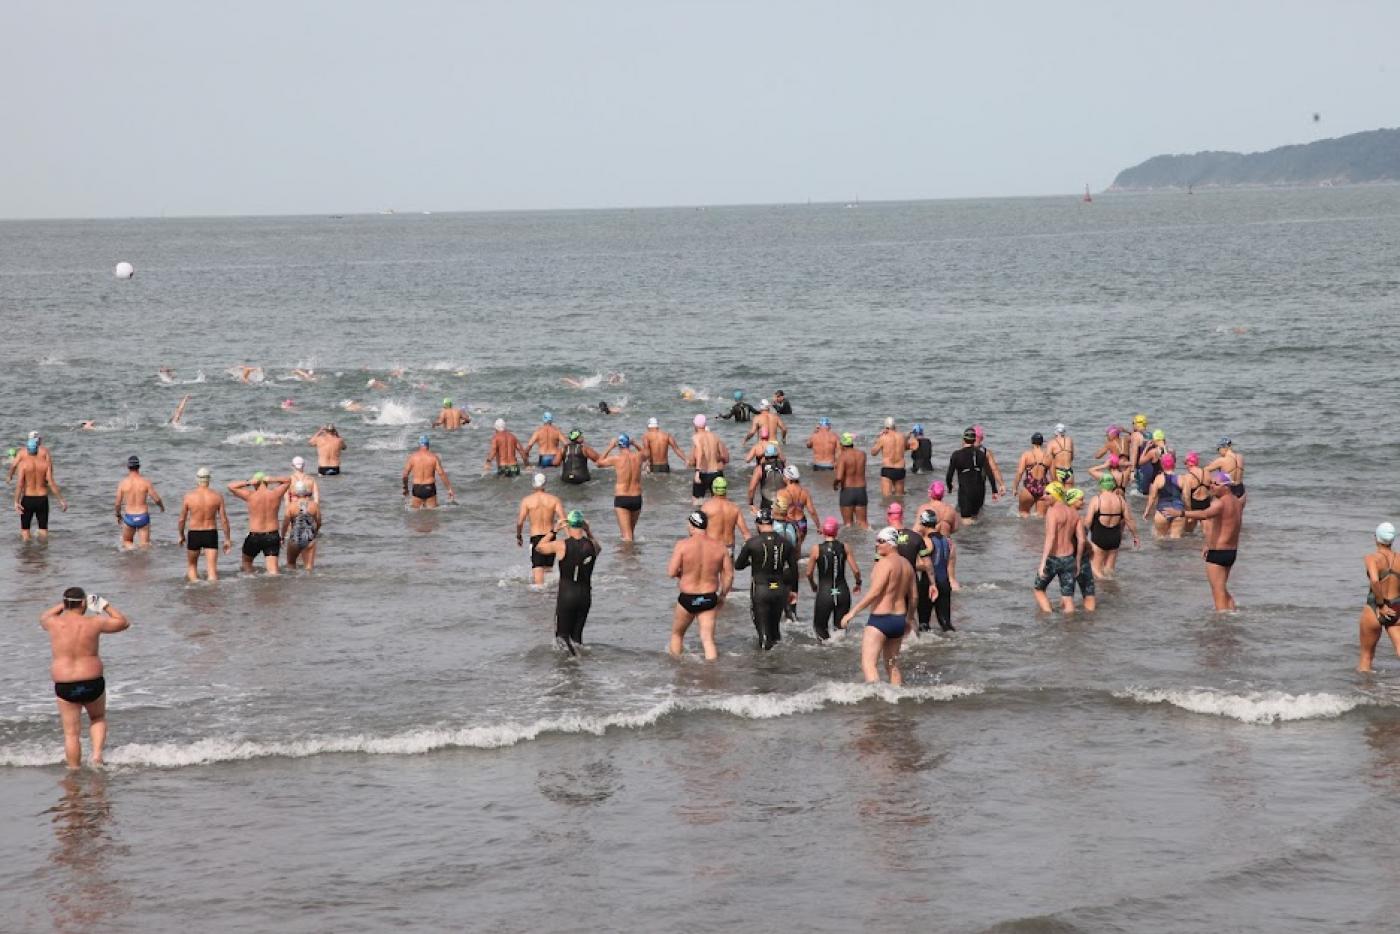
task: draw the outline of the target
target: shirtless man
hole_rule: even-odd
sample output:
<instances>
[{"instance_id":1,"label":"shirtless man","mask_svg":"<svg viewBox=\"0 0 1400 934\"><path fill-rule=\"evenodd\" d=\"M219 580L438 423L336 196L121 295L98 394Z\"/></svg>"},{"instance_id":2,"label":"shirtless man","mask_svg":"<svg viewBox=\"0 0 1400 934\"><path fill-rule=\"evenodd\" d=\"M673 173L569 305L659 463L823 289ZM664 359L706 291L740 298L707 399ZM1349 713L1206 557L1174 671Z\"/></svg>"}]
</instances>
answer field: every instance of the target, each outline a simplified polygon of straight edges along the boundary
<instances>
[{"instance_id":1,"label":"shirtless man","mask_svg":"<svg viewBox=\"0 0 1400 934\"><path fill-rule=\"evenodd\" d=\"M140 472L140 460L135 454L127 459L128 476L119 483L116 492L114 506L116 520L123 530L123 549L131 550L139 542L140 547L149 547L150 537L148 501L154 501L161 511L165 511L163 502L153 486Z\"/></svg>"},{"instance_id":2,"label":"shirtless man","mask_svg":"<svg viewBox=\"0 0 1400 934\"><path fill-rule=\"evenodd\" d=\"M231 539L228 515L224 497L210 488L211 472L208 467L201 467L196 471L197 487L184 496L178 523L179 542L187 546L187 581L198 581L197 563L202 552L205 559L206 578L210 581L218 581L217 564L219 541L216 523L221 523L223 531L223 550L226 555L231 551Z\"/></svg>"},{"instance_id":3,"label":"shirtless man","mask_svg":"<svg viewBox=\"0 0 1400 934\"><path fill-rule=\"evenodd\" d=\"M839 448L839 437L831 428L830 418L823 417L819 419L817 427L806 441L806 447L812 451L812 469L817 472L826 471L834 471L836 459Z\"/></svg>"},{"instance_id":4,"label":"shirtless man","mask_svg":"<svg viewBox=\"0 0 1400 934\"><path fill-rule=\"evenodd\" d=\"M1031 447L1021 454L1015 473L1012 492L1018 498L1018 516L1022 518L1028 517L1033 509L1043 516L1049 504L1044 499L1045 489L1051 480L1054 465L1052 455L1043 447L1044 439L1040 432L1035 432L1031 438Z\"/></svg>"},{"instance_id":5,"label":"shirtless man","mask_svg":"<svg viewBox=\"0 0 1400 934\"><path fill-rule=\"evenodd\" d=\"M268 478L264 472L258 470L249 481L236 481L226 486L230 493L245 502L249 516L249 533L245 538L241 550L241 567L244 574L253 572L253 559L259 555L264 556L266 570L269 575L277 576L281 544L279 532L279 518L283 497L290 485L289 477Z\"/></svg>"},{"instance_id":6,"label":"shirtless man","mask_svg":"<svg viewBox=\"0 0 1400 934\"><path fill-rule=\"evenodd\" d=\"M809 519L812 526L821 527L821 518L815 506L809 491L801 484L799 469L794 465L788 464L783 471L785 485L783 491L788 504L787 520L795 524L797 532L797 548L802 549L809 527Z\"/></svg>"},{"instance_id":7,"label":"shirtless man","mask_svg":"<svg viewBox=\"0 0 1400 934\"><path fill-rule=\"evenodd\" d=\"M65 761L68 769L77 769L81 763L81 715L84 710L88 715L92 765L101 766L107 730L104 669L99 652L100 636L126 630L129 626L129 620L108 601L95 594L89 596L78 586L64 590L62 602L41 613L40 623L50 637L52 654L51 673L64 736Z\"/></svg>"},{"instance_id":8,"label":"shirtless man","mask_svg":"<svg viewBox=\"0 0 1400 934\"><path fill-rule=\"evenodd\" d=\"M348 446L333 423L320 428L309 438L309 444L317 449L318 459L318 475L323 476L335 476L341 474L341 456Z\"/></svg>"},{"instance_id":9,"label":"shirtless man","mask_svg":"<svg viewBox=\"0 0 1400 934\"><path fill-rule=\"evenodd\" d=\"M1397 530L1391 522L1382 522L1375 530L1375 550L1364 559L1364 566L1369 586L1360 618L1360 658L1357 670L1364 673L1372 673L1375 653L1382 631L1388 634L1399 656L1400 654L1400 612L1400 562L1393 548Z\"/></svg>"},{"instance_id":10,"label":"shirtless man","mask_svg":"<svg viewBox=\"0 0 1400 934\"><path fill-rule=\"evenodd\" d=\"M897 431L893 417L887 417L884 421L884 426L870 450L870 455L881 455L881 491L883 497L903 496L905 492L905 457L912 441Z\"/></svg>"},{"instance_id":11,"label":"shirtless man","mask_svg":"<svg viewBox=\"0 0 1400 934\"><path fill-rule=\"evenodd\" d=\"M494 432L483 467L483 472L489 471L491 464L496 463L496 476L513 477L519 476L522 464L528 464L528 455L518 438L511 432L507 430L505 420L497 418L494 423Z\"/></svg>"},{"instance_id":12,"label":"shirtless man","mask_svg":"<svg viewBox=\"0 0 1400 934\"><path fill-rule=\"evenodd\" d=\"M1067 435L1067 427L1062 423L1057 423L1054 427L1054 436L1046 447L1046 451L1052 459L1055 468L1073 470L1074 450L1073 439Z\"/></svg>"},{"instance_id":13,"label":"shirtless man","mask_svg":"<svg viewBox=\"0 0 1400 934\"><path fill-rule=\"evenodd\" d=\"M319 504L319 485L315 477L305 472L305 459L298 455L291 460L292 472L289 476L289 488L284 501L288 504L295 493L295 488L298 483L306 483L313 501Z\"/></svg>"},{"instance_id":14,"label":"shirtless man","mask_svg":"<svg viewBox=\"0 0 1400 934\"><path fill-rule=\"evenodd\" d=\"M430 427L440 427L447 431L455 431L460 429L471 422L471 416L465 409L454 406L453 401L450 397L442 399L442 406L437 416Z\"/></svg>"},{"instance_id":15,"label":"shirtless man","mask_svg":"<svg viewBox=\"0 0 1400 934\"><path fill-rule=\"evenodd\" d=\"M615 471L614 508L622 542L634 542L635 528L642 508L641 481L642 457L632 446L630 436L624 433L619 435L614 445L610 445L597 462L599 467L612 467Z\"/></svg>"},{"instance_id":16,"label":"shirtless man","mask_svg":"<svg viewBox=\"0 0 1400 934\"><path fill-rule=\"evenodd\" d=\"M671 434L661 429L656 417L648 418L647 428L641 439L643 449L646 453L647 471L653 474L668 474L672 471L669 462L669 454L672 449L683 462L687 456Z\"/></svg>"},{"instance_id":17,"label":"shirtless man","mask_svg":"<svg viewBox=\"0 0 1400 934\"><path fill-rule=\"evenodd\" d=\"M551 411L544 411L541 424L530 436L525 447L525 462L528 463L530 452L538 446L538 455L537 466L541 468L555 467L560 464L565 442L562 432L553 424L554 417Z\"/></svg>"},{"instance_id":18,"label":"shirtless man","mask_svg":"<svg viewBox=\"0 0 1400 934\"><path fill-rule=\"evenodd\" d=\"M758 411L754 417L751 427L744 437L745 442L756 435L763 429L767 429L770 439L776 442L780 439L782 444L786 444L788 431L784 421L773 411L768 399L760 400Z\"/></svg>"},{"instance_id":19,"label":"shirtless man","mask_svg":"<svg viewBox=\"0 0 1400 934\"><path fill-rule=\"evenodd\" d=\"M1221 471L1211 474L1211 492L1215 500L1204 510L1185 510L1187 519L1212 520L1204 524L1206 543L1203 554L1206 565L1206 575L1211 588L1215 609L1219 611L1236 609L1236 604L1227 587L1230 571L1236 560L1245 500L1235 494L1233 477L1228 472Z\"/></svg>"},{"instance_id":20,"label":"shirtless man","mask_svg":"<svg viewBox=\"0 0 1400 934\"><path fill-rule=\"evenodd\" d=\"M899 531L888 526L877 533L876 544L878 557L871 574L868 592L840 621L843 629L865 608L873 607L863 635L861 665L865 681L872 684L880 681L878 662L883 657L890 684L898 686L903 683L897 660L904 636L914 630L917 599L914 569L907 561L899 559L896 548Z\"/></svg>"},{"instance_id":21,"label":"shirtless man","mask_svg":"<svg viewBox=\"0 0 1400 934\"><path fill-rule=\"evenodd\" d=\"M687 465L694 470L692 489L692 498L695 505L699 505L703 498L710 489L714 479L721 476L729 459L729 452L721 440L707 428L707 419L702 413L693 418L694 431L690 453L687 459Z\"/></svg>"},{"instance_id":22,"label":"shirtless man","mask_svg":"<svg viewBox=\"0 0 1400 934\"><path fill-rule=\"evenodd\" d=\"M758 464L765 455L769 447L773 448L776 453L771 456L776 456L779 460L785 463L785 456L781 445L772 440L768 430L765 428L760 430L756 443L745 455L742 460L746 463Z\"/></svg>"},{"instance_id":23,"label":"shirtless man","mask_svg":"<svg viewBox=\"0 0 1400 934\"><path fill-rule=\"evenodd\" d=\"M32 458L37 458L39 462L41 471L52 472L52 458L49 449L42 444L42 437L38 431L30 431L25 445L20 448L15 459L11 461L7 475L7 482L12 481L21 464Z\"/></svg>"},{"instance_id":24,"label":"shirtless man","mask_svg":"<svg viewBox=\"0 0 1400 934\"><path fill-rule=\"evenodd\" d=\"M1044 545L1033 586L1034 597L1040 610L1045 613L1053 612L1046 591L1051 581L1058 578L1061 596L1061 609L1066 615L1074 613L1074 595L1083 545L1080 535L1081 524L1079 517L1066 503L1066 491L1060 483L1054 482L1046 490L1052 500L1045 517Z\"/></svg>"},{"instance_id":25,"label":"shirtless man","mask_svg":"<svg viewBox=\"0 0 1400 934\"><path fill-rule=\"evenodd\" d=\"M946 494L946 484L940 480L933 480L928 489L929 500L918 508L917 512L932 511L938 519L938 523L943 529L943 534L951 537L959 527L961 519L956 508L943 501ZM954 590L958 589L954 580Z\"/></svg>"},{"instance_id":26,"label":"shirtless man","mask_svg":"<svg viewBox=\"0 0 1400 934\"><path fill-rule=\"evenodd\" d=\"M566 518L562 503L558 497L545 491L547 479L543 473L535 473L532 482L533 491L522 499L517 517L515 534L518 547L523 547L523 530L525 523L529 522L530 555L532 579L534 587L543 587L549 569L554 565L555 557L554 553L538 551L538 547Z\"/></svg>"},{"instance_id":27,"label":"shirtless man","mask_svg":"<svg viewBox=\"0 0 1400 934\"><path fill-rule=\"evenodd\" d=\"M839 507L845 526L858 525L866 530L870 528L867 520L868 496L866 485L866 454L854 446L854 437L849 433L843 433L839 440L840 445L836 460L832 489L839 492Z\"/></svg>"},{"instance_id":28,"label":"shirtless man","mask_svg":"<svg viewBox=\"0 0 1400 934\"><path fill-rule=\"evenodd\" d=\"M455 492L437 454L430 451L430 439L422 434L418 440L419 447L406 461L402 474L402 495L409 496L412 483L410 506L414 509L437 507L437 494L436 479L439 475L447 490L449 502L455 502Z\"/></svg>"},{"instance_id":29,"label":"shirtless man","mask_svg":"<svg viewBox=\"0 0 1400 934\"><path fill-rule=\"evenodd\" d=\"M52 471L52 461L35 436L27 440L25 452L17 460L11 471L16 471L16 481L14 495L14 507L20 518L22 542L30 541L30 529L37 519L39 541L47 541L48 531L49 496L50 491L58 499L62 511L67 512L67 503L53 478Z\"/></svg>"},{"instance_id":30,"label":"shirtless man","mask_svg":"<svg viewBox=\"0 0 1400 934\"><path fill-rule=\"evenodd\" d=\"M1233 450L1232 440L1228 436L1220 438L1217 449L1219 456L1206 466L1206 472L1211 475L1219 470L1229 474L1232 479L1232 489L1237 498L1245 497L1244 474L1244 462L1242 456Z\"/></svg>"},{"instance_id":31,"label":"shirtless man","mask_svg":"<svg viewBox=\"0 0 1400 934\"><path fill-rule=\"evenodd\" d=\"M740 543L747 540L750 534L740 509L727 498L728 481L721 475L713 480L711 486L712 496L703 503L701 510L707 517L706 534L723 545L732 557L734 550L736 528L740 534Z\"/></svg>"},{"instance_id":32,"label":"shirtless man","mask_svg":"<svg viewBox=\"0 0 1400 934\"><path fill-rule=\"evenodd\" d=\"M679 591L668 648L669 654L678 658L683 652L685 632L698 617L701 642L705 659L710 662L718 658L714 635L717 613L733 585L734 567L728 549L707 534L708 518L705 512L696 510L688 514L689 535L674 547L667 569L668 576L678 579Z\"/></svg>"}]
</instances>

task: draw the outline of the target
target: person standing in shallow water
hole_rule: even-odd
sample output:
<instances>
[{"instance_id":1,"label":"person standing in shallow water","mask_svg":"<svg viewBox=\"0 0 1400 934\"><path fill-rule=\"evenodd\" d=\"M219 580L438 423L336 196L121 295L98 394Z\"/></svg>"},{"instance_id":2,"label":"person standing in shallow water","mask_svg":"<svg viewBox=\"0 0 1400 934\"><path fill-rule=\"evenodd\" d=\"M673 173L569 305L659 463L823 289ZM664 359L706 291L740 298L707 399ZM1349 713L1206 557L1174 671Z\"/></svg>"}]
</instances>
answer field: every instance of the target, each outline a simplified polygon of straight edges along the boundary
<instances>
[{"instance_id":1,"label":"person standing in shallow water","mask_svg":"<svg viewBox=\"0 0 1400 934\"><path fill-rule=\"evenodd\" d=\"M153 486L140 472L140 460L135 454L127 460L128 476L120 482L116 491L114 507L117 522L122 528L124 549L132 549L138 545L143 548L150 546L150 516L147 503L153 500L163 513L165 509L163 502Z\"/></svg>"},{"instance_id":2,"label":"person standing in shallow water","mask_svg":"<svg viewBox=\"0 0 1400 934\"><path fill-rule=\"evenodd\" d=\"M914 630L917 599L914 571L908 562L898 559L897 546L898 531L890 526L879 531L876 541L877 556L868 592L843 618L840 625L845 629L861 611L873 607L862 637L861 669L866 683L876 683L881 680L878 665L882 657L891 685L902 686L903 680L898 664L898 656L904 637Z\"/></svg>"},{"instance_id":3,"label":"person standing in shallow water","mask_svg":"<svg viewBox=\"0 0 1400 934\"><path fill-rule=\"evenodd\" d=\"M1373 671L1374 655L1382 633L1387 633L1400 657L1400 557L1392 550L1397 531L1392 523L1384 522L1375 529L1375 549L1363 562L1368 583L1368 590L1360 618L1360 658L1357 670L1364 673Z\"/></svg>"},{"instance_id":4,"label":"person standing in shallow water","mask_svg":"<svg viewBox=\"0 0 1400 934\"><path fill-rule=\"evenodd\" d=\"M70 587L64 591L62 602L43 612L39 622L50 637L52 657L51 673L64 735L65 759L68 769L77 769L81 763L81 715L85 710L88 714L91 752L90 763L101 766L107 730L104 668L99 653L100 635L121 632L130 626L129 620L108 601L96 595L87 595L81 587Z\"/></svg>"},{"instance_id":5,"label":"person standing in shallow water","mask_svg":"<svg viewBox=\"0 0 1400 934\"><path fill-rule=\"evenodd\" d=\"M1219 611L1236 609L1236 604L1227 587L1230 572L1236 560L1244 506L1244 500L1234 494L1231 475L1221 471L1211 476L1211 491L1214 501L1204 510L1187 509L1184 514L1187 519L1212 520L1205 526L1206 546L1202 553L1206 564L1206 575L1211 588L1215 609Z\"/></svg>"}]
</instances>

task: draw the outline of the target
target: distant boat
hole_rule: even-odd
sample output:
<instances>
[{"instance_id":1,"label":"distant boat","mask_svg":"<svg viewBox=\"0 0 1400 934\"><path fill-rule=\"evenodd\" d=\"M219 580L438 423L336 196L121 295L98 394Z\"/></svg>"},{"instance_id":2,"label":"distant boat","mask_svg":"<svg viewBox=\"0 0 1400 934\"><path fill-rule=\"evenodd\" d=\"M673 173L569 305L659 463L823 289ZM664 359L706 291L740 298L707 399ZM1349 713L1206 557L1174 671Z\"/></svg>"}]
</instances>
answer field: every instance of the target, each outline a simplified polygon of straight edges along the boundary
<instances>
[{"instance_id":1,"label":"distant boat","mask_svg":"<svg viewBox=\"0 0 1400 934\"><path fill-rule=\"evenodd\" d=\"M1086 182L1085 191L1082 200L1085 203L1092 203L1093 199L1090 192L1090 187Z\"/></svg>"},{"instance_id":2,"label":"distant boat","mask_svg":"<svg viewBox=\"0 0 1400 934\"><path fill-rule=\"evenodd\" d=\"M380 215L392 215L396 214L396 210L391 208L390 209L378 211Z\"/></svg>"}]
</instances>

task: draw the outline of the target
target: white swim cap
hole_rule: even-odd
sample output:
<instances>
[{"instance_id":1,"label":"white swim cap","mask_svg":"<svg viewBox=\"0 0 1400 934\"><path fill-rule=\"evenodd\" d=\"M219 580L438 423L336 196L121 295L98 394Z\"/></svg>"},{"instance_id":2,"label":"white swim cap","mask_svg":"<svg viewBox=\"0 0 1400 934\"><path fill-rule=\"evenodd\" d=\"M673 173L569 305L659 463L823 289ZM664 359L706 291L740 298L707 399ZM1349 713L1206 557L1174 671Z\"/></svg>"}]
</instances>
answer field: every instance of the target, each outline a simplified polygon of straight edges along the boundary
<instances>
[{"instance_id":1,"label":"white swim cap","mask_svg":"<svg viewBox=\"0 0 1400 934\"><path fill-rule=\"evenodd\" d=\"M896 423L893 417L886 417L884 420L884 428L894 428Z\"/></svg>"},{"instance_id":2,"label":"white swim cap","mask_svg":"<svg viewBox=\"0 0 1400 934\"><path fill-rule=\"evenodd\" d=\"M533 486L537 489L543 488L546 484L547 480L546 476L542 473L536 472L533 477Z\"/></svg>"},{"instance_id":3,"label":"white swim cap","mask_svg":"<svg viewBox=\"0 0 1400 934\"><path fill-rule=\"evenodd\" d=\"M1057 423L1054 428L1054 432L1058 435L1062 435L1066 433L1066 427L1064 423Z\"/></svg>"},{"instance_id":4,"label":"white swim cap","mask_svg":"<svg viewBox=\"0 0 1400 934\"><path fill-rule=\"evenodd\" d=\"M657 418L652 417L648 419L647 426L649 428L655 428L659 427L659 423Z\"/></svg>"},{"instance_id":5,"label":"white swim cap","mask_svg":"<svg viewBox=\"0 0 1400 934\"><path fill-rule=\"evenodd\" d=\"M883 528L877 535L876 538L877 543L893 545L897 545L899 540L899 530L891 526Z\"/></svg>"},{"instance_id":6,"label":"white swim cap","mask_svg":"<svg viewBox=\"0 0 1400 934\"><path fill-rule=\"evenodd\" d=\"M798 468L794 465L789 465L784 468L783 474L786 479L793 480L798 480L800 476Z\"/></svg>"},{"instance_id":7,"label":"white swim cap","mask_svg":"<svg viewBox=\"0 0 1400 934\"><path fill-rule=\"evenodd\" d=\"M197 480L207 482L211 477L211 472L209 468L203 466L198 468L195 475L196 475Z\"/></svg>"},{"instance_id":8,"label":"white swim cap","mask_svg":"<svg viewBox=\"0 0 1400 934\"><path fill-rule=\"evenodd\" d=\"M493 426L496 431L505 431L506 425L504 419L497 418L495 421Z\"/></svg>"},{"instance_id":9,"label":"white swim cap","mask_svg":"<svg viewBox=\"0 0 1400 934\"><path fill-rule=\"evenodd\" d=\"M707 423L706 416L703 414L697 414L693 420L693 425L697 428L704 428Z\"/></svg>"},{"instance_id":10,"label":"white swim cap","mask_svg":"<svg viewBox=\"0 0 1400 934\"><path fill-rule=\"evenodd\" d=\"M305 467L305 461L303 457L298 455L293 458L291 462L294 469L301 470Z\"/></svg>"},{"instance_id":11,"label":"white swim cap","mask_svg":"<svg viewBox=\"0 0 1400 934\"><path fill-rule=\"evenodd\" d=\"M765 398L760 400L759 409L764 410L769 409L771 404L769 400Z\"/></svg>"},{"instance_id":12,"label":"white swim cap","mask_svg":"<svg viewBox=\"0 0 1400 934\"><path fill-rule=\"evenodd\" d=\"M1396 530L1394 525L1389 522L1383 522L1377 526L1375 533L1376 540L1382 543L1389 544L1393 543L1396 536Z\"/></svg>"}]
</instances>

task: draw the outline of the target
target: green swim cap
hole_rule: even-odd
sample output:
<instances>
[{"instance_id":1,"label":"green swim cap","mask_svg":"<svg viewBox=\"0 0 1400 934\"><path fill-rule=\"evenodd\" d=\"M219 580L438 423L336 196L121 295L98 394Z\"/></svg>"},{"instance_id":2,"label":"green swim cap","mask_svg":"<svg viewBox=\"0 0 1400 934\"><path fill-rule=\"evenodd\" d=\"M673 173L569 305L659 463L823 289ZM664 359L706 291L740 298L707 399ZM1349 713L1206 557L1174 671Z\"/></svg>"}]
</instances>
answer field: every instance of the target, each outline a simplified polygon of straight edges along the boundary
<instances>
[{"instance_id":1,"label":"green swim cap","mask_svg":"<svg viewBox=\"0 0 1400 934\"><path fill-rule=\"evenodd\" d=\"M1152 437L1153 441L1161 441L1165 440L1165 432L1161 429L1153 430Z\"/></svg>"},{"instance_id":2,"label":"green swim cap","mask_svg":"<svg viewBox=\"0 0 1400 934\"><path fill-rule=\"evenodd\" d=\"M577 429L572 429L567 436L570 441L577 441L582 435L581 431Z\"/></svg>"},{"instance_id":3,"label":"green swim cap","mask_svg":"<svg viewBox=\"0 0 1400 934\"><path fill-rule=\"evenodd\" d=\"M266 482L267 476L262 470L256 472L252 475L251 482L255 484Z\"/></svg>"},{"instance_id":4,"label":"green swim cap","mask_svg":"<svg viewBox=\"0 0 1400 934\"><path fill-rule=\"evenodd\" d=\"M577 528L584 526L584 515L580 510L574 509L567 514L566 520L568 527Z\"/></svg>"},{"instance_id":5,"label":"green swim cap","mask_svg":"<svg viewBox=\"0 0 1400 934\"><path fill-rule=\"evenodd\" d=\"M18 452L16 448L12 447L7 450L7 456L12 458L16 457Z\"/></svg>"},{"instance_id":6,"label":"green swim cap","mask_svg":"<svg viewBox=\"0 0 1400 934\"><path fill-rule=\"evenodd\" d=\"M726 494L728 487L727 481L723 476L714 478L711 485L711 492L717 495L722 495Z\"/></svg>"},{"instance_id":7,"label":"green swim cap","mask_svg":"<svg viewBox=\"0 0 1400 934\"><path fill-rule=\"evenodd\" d=\"M854 446L854 439L852 433L846 432L840 436L840 442L841 446L850 447Z\"/></svg>"},{"instance_id":8,"label":"green swim cap","mask_svg":"<svg viewBox=\"0 0 1400 934\"><path fill-rule=\"evenodd\" d=\"M448 407L452 406L452 398L444 398L442 401L442 407Z\"/></svg>"},{"instance_id":9,"label":"green swim cap","mask_svg":"<svg viewBox=\"0 0 1400 934\"><path fill-rule=\"evenodd\" d=\"M1113 477L1105 475L1099 478L1098 484L1100 488L1106 491L1116 488L1117 484Z\"/></svg>"},{"instance_id":10,"label":"green swim cap","mask_svg":"<svg viewBox=\"0 0 1400 934\"><path fill-rule=\"evenodd\" d=\"M1068 505L1073 506L1080 502L1084 499L1084 495L1083 491L1077 488L1070 488L1065 493L1065 501Z\"/></svg>"}]
</instances>

